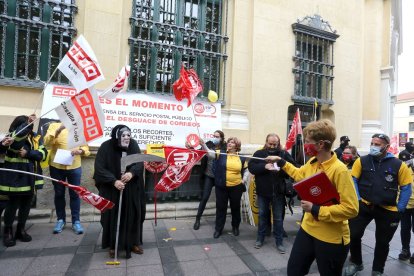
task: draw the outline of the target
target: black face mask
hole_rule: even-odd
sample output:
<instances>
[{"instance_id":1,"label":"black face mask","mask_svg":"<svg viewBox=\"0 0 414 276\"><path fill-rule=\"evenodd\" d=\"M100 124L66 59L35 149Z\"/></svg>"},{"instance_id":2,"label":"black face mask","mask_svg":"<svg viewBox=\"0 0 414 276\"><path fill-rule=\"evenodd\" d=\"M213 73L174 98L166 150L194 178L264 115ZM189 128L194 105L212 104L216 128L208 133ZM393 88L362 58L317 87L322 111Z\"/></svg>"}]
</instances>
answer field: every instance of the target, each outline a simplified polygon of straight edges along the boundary
<instances>
[{"instance_id":1,"label":"black face mask","mask_svg":"<svg viewBox=\"0 0 414 276\"><path fill-rule=\"evenodd\" d=\"M271 148L273 149L269 149L267 150L268 154L273 154L277 153L278 150L275 148Z\"/></svg>"}]
</instances>

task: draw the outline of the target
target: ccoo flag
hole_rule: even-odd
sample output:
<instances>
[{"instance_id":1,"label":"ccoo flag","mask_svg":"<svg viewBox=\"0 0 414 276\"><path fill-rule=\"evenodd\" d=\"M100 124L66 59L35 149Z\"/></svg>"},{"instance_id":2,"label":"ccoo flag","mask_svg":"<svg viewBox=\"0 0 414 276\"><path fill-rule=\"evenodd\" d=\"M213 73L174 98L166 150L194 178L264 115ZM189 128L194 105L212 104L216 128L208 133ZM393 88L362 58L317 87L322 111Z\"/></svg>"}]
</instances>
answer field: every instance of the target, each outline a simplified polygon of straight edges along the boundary
<instances>
[{"instance_id":1,"label":"ccoo flag","mask_svg":"<svg viewBox=\"0 0 414 276\"><path fill-rule=\"evenodd\" d=\"M100 68L96 57L91 47L84 37L81 34L78 39L75 41L61 61L58 66L58 68L70 81L77 91L82 91L105 79L102 72Z\"/></svg>"},{"instance_id":2,"label":"ccoo flag","mask_svg":"<svg viewBox=\"0 0 414 276\"><path fill-rule=\"evenodd\" d=\"M154 189L161 192L168 192L178 187L189 179L191 171L194 165L201 160L201 159L206 153L206 151L188 149L166 146L164 147L166 160L169 166L168 167Z\"/></svg>"},{"instance_id":3,"label":"ccoo flag","mask_svg":"<svg viewBox=\"0 0 414 276\"><path fill-rule=\"evenodd\" d=\"M290 150L295 143L296 141L296 137L298 134L302 134L302 128L300 116L299 108L298 108L295 114L290 131L286 142L285 149L286 150Z\"/></svg>"},{"instance_id":4,"label":"ccoo flag","mask_svg":"<svg viewBox=\"0 0 414 276\"><path fill-rule=\"evenodd\" d=\"M73 96L65 102L62 102L55 110L59 118L63 124L68 130L69 133L68 138L68 148L74 148L78 146L84 145L91 141L103 136L104 116L97 94L98 93L91 93L89 89L86 89L81 92Z\"/></svg>"},{"instance_id":5,"label":"ccoo flag","mask_svg":"<svg viewBox=\"0 0 414 276\"><path fill-rule=\"evenodd\" d=\"M113 99L115 98L122 92L125 85L125 82L129 75L130 71L130 67L131 66L127 65L123 67L122 67L114 83L101 94L100 97L107 99Z\"/></svg>"}]
</instances>

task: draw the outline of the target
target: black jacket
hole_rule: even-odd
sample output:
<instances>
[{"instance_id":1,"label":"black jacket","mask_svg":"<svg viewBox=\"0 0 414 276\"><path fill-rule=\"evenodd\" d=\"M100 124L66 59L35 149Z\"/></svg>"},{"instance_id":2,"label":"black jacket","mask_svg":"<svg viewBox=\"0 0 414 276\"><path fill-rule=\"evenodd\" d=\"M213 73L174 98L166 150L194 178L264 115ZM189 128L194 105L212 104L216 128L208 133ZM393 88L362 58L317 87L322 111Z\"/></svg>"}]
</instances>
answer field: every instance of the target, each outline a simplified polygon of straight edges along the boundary
<instances>
[{"instance_id":1,"label":"black jacket","mask_svg":"<svg viewBox=\"0 0 414 276\"><path fill-rule=\"evenodd\" d=\"M263 160L253 159L253 158L249 160L248 167L249 171L255 176L256 190L256 194L262 196L271 196L275 194L284 194L284 189L285 179L289 177L283 170L277 171L270 171L265 168L266 162ZM282 150L278 150L270 155L267 150L261 149L254 153L253 157L265 158L271 155L279 156L292 164L296 164L291 155L286 151Z\"/></svg>"}]
</instances>

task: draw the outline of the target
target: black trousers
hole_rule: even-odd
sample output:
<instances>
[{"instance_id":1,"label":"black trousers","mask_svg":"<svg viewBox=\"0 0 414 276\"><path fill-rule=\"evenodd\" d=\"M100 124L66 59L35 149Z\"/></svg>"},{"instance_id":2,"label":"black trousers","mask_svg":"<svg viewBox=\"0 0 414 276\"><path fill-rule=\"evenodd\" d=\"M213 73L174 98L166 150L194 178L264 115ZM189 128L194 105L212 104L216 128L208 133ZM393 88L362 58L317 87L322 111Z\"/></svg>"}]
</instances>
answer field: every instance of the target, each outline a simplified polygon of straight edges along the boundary
<instances>
[{"instance_id":1,"label":"black trousers","mask_svg":"<svg viewBox=\"0 0 414 276\"><path fill-rule=\"evenodd\" d=\"M216 214L215 231L222 232L226 221L228 201L230 201L230 206L232 218L231 224L233 228L234 227L238 228L240 224L241 220L241 209L240 211L242 192L243 194L243 189L242 184L236 186L223 188L216 186L215 194L216 192Z\"/></svg>"},{"instance_id":2,"label":"black trousers","mask_svg":"<svg viewBox=\"0 0 414 276\"><path fill-rule=\"evenodd\" d=\"M368 224L374 219L376 227L375 234L375 242L374 258L372 270L383 273L385 264L389 251L389 244L393 237L396 230L397 230L401 215L398 212L390 211L378 206L368 206L360 200L359 208L359 212L358 216L350 220L349 221L351 236L350 252L351 254L351 262L361 266L362 263L361 240L364 234L364 232Z\"/></svg>"},{"instance_id":3,"label":"black trousers","mask_svg":"<svg viewBox=\"0 0 414 276\"><path fill-rule=\"evenodd\" d=\"M25 224L29 214L31 206L32 195L9 195L9 200L7 205L5 209L4 218L4 223L5 227L10 227L12 226L15 219L17 209L19 209L18 218L18 223L22 225L24 225Z\"/></svg>"},{"instance_id":4,"label":"black trousers","mask_svg":"<svg viewBox=\"0 0 414 276\"><path fill-rule=\"evenodd\" d=\"M406 209L404 213L402 214L401 223L401 228L400 233L401 237L402 249L407 249L405 250L411 251L410 250L411 230L414 234L414 208L410 209Z\"/></svg>"},{"instance_id":5,"label":"black trousers","mask_svg":"<svg viewBox=\"0 0 414 276\"><path fill-rule=\"evenodd\" d=\"M205 175L204 178L204 184L202 196L201 201L200 201L196 217L196 219L200 220L203 213L205 209L207 203L210 197L212 189L214 186L214 178L207 175Z\"/></svg>"},{"instance_id":6,"label":"black trousers","mask_svg":"<svg viewBox=\"0 0 414 276\"><path fill-rule=\"evenodd\" d=\"M300 276L308 274L311 265L315 259L321 276L332 276L336 275L341 276L343 265L346 259L349 249L349 245L328 243L317 239L307 233L301 228L300 228L295 239L289 259L287 270L287 275L292 276Z\"/></svg>"}]
</instances>

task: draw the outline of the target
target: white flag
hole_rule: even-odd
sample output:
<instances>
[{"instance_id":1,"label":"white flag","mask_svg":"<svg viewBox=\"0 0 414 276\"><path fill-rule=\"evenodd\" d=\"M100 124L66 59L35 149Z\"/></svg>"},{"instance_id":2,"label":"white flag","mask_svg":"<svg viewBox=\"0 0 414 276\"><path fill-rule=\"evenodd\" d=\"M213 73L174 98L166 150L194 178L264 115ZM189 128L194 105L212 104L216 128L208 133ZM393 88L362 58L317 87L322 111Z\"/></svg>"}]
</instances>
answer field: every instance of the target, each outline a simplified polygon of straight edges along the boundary
<instances>
[{"instance_id":1,"label":"white flag","mask_svg":"<svg viewBox=\"0 0 414 276\"><path fill-rule=\"evenodd\" d=\"M105 79L102 72L100 68L96 57L91 47L84 37L81 34L80 37L77 39L58 65L58 69L69 79L77 91L81 91L92 86L97 83Z\"/></svg>"},{"instance_id":2,"label":"white flag","mask_svg":"<svg viewBox=\"0 0 414 276\"><path fill-rule=\"evenodd\" d=\"M103 136L104 122L105 118L96 92L92 93L88 88L78 94L73 96L65 102L62 102L55 110L59 118L63 124L68 130L69 133L68 138L68 148L70 149L87 144L87 143Z\"/></svg>"},{"instance_id":3,"label":"white flag","mask_svg":"<svg viewBox=\"0 0 414 276\"><path fill-rule=\"evenodd\" d=\"M107 99L113 99L117 97L123 90L125 83L125 82L128 77L130 72L130 67L131 66L127 65L123 67L122 67L117 77L112 85L103 92L100 96L101 97Z\"/></svg>"}]
</instances>

